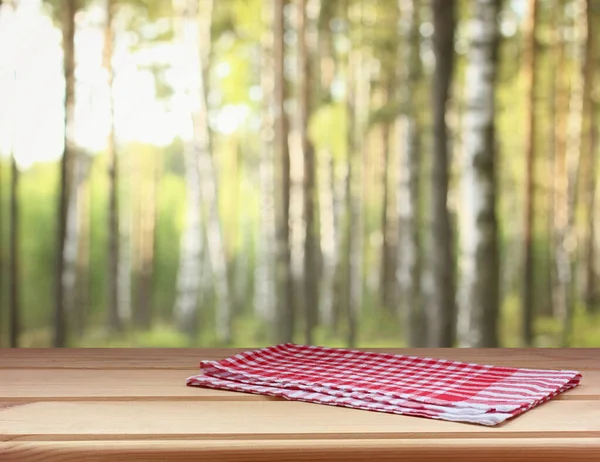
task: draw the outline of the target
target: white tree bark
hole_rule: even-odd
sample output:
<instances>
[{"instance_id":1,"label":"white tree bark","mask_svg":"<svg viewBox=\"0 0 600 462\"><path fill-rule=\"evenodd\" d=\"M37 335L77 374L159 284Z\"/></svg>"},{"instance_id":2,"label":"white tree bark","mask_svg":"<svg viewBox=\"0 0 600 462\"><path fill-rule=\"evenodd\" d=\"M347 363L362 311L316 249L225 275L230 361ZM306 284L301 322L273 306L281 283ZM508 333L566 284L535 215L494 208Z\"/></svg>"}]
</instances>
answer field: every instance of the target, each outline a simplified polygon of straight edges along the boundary
<instances>
[{"instance_id":1,"label":"white tree bark","mask_svg":"<svg viewBox=\"0 0 600 462\"><path fill-rule=\"evenodd\" d=\"M76 314L75 318L75 330L80 337L84 335L87 318L89 314L90 302L90 254L91 250L90 246L91 238L90 234L91 220L90 206L91 198L91 182L89 177L91 174L93 158L83 157L79 161L83 161L81 181L77 190L78 204L77 216L79 234L77 254L76 273L77 271L76 283L75 310Z\"/></svg>"},{"instance_id":2,"label":"white tree bark","mask_svg":"<svg viewBox=\"0 0 600 462\"><path fill-rule=\"evenodd\" d=\"M416 96L418 89L421 64L420 56L419 5L411 0L400 0L399 5L405 28L401 33L406 39L406 51L400 62L402 79L405 90L400 92L403 106L397 124L398 139L401 144L399 156L399 175L397 200L399 231L399 253L397 274L406 338L410 346L426 346L425 318L421 290L421 243L419 226L420 218L420 198L419 187L420 165L420 128Z\"/></svg>"},{"instance_id":3,"label":"white tree bark","mask_svg":"<svg viewBox=\"0 0 600 462\"><path fill-rule=\"evenodd\" d=\"M120 213L122 209L120 205L120 156L118 155L115 125L114 69L112 62L114 50L114 20L116 5L115 0L106 0L106 16L104 28L104 65L107 76L110 127L107 139L107 154L109 165L108 173L109 179L108 231L109 235L109 254L108 293L109 297L108 306L108 325L110 332L123 332L123 305L121 296L123 271L122 263L121 234L122 223Z\"/></svg>"},{"instance_id":4,"label":"white tree bark","mask_svg":"<svg viewBox=\"0 0 600 462\"><path fill-rule=\"evenodd\" d=\"M327 326L332 327L334 320L334 283L334 278L338 257L338 250L337 243L339 239L335 213L338 212L339 206L336 207L335 174L334 169L335 165L330 151L324 150L318 157L321 161L319 167L319 204L321 235L321 248L323 259L323 268L321 280L320 299L319 303L321 320Z\"/></svg>"},{"instance_id":5,"label":"white tree bark","mask_svg":"<svg viewBox=\"0 0 600 462\"><path fill-rule=\"evenodd\" d=\"M231 342L231 305L232 299L229 288L229 282L227 268L227 263L222 228L218 208L217 186L216 182L217 174L214 167L212 158L206 145L202 148L196 143L196 148L199 162L201 191L202 200L208 209L207 218L207 240L211 269L215 285L216 305L216 331L218 341L226 344ZM201 122L202 126L206 126L206 122Z\"/></svg>"},{"instance_id":6,"label":"white tree bark","mask_svg":"<svg viewBox=\"0 0 600 462\"><path fill-rule=\"evenodd\" d=\"M345 243L345 250L347 261L344 281L345 301L346 305L344 310L347 318L348 330L347 346L353 348L356 341L357 320L358 310L362 301L362 277L360 252L359 252L362 230L361 218L359 201L360 191L356 177L360 177L359 163L356 159L357 155L356 92L356 71L359 67L357 63L357 52L351 49L348 56L346 105L347 117L347 143L345 207L346 222Z\"/></svg>"},{"instance_id":7,"label":"white tree bark","mask_svg":"<svg viewBox=\"0 0 600 462\"><path fill-rule=\"evenodd\" d=\"M499 274L496 213L496 191L495 172L496 152L494 126L495 106L495 82L499 33L497 19L500 6L500 0L477 0L474 4L474 15L470 25L470 47L467 56L464 133L465 148L463 162L462 190L464 205L460 233L460 265L461 282L458 295L459 307L458 334L460 346L478 347L497 346L497 322L499 307Z\"/></svg>"},{"instance_id":8,"label":"white tree bark","mask_svg":"<svg viewBox=\"0 0 600 462\"><path fill-rule=\"evenodd\" d=\"M275 287L275 250L274 246L276 241L274 192L273 145L274 139L273 98L274 90L272 50L273 46L273 33L271 28L267 27L263 33L262 41L261 66L261 82L263 101L262 108L263 114L261 132L261 154L259 170L260 200L260 217L257 255L258 259L256 267L254 308L258 315L269 324L275 321L276 292ZM263 9L264 23L268 24L273 20L271 2L266 2Z\"/></svg>"},{"instance_id":9,"label":"white tree bark","mask_svg":"<svg viewBox=\"0 0 600 462\"><path fill-rule=\"evenodd\" d=\"M180 258L177 279L177 297L174 310L176 323L180 330L187 333L191 336L195 334L197 327L193 324L197 321L198 299L201 276L201 258L203 250L204 239L201 221L200 186L200 179L193 151L187 142L184 150L185 172L185 179L187 194L186 210L185 215L186 219L180 245Z\"/></svg>"},{"instance_id":10,"label":"white tree bark","mask_svg":"<svg viewBox=\"0 0 600 462\"><path fill-rule=\"evenodd\" d=\"M83 235L89 232L88 227L89 223L83 221L82 211L90 210L86 202L90 199L82 196L86 191L85 184L89 168L88 166L89 160L86 155L80 152L75 152L72 158L74 162L71 174L71 183L67 213L66 237L64 251L64 268L63 281L66 307L68 315L79 320L83 307L79 306L82 302L78 288L78 279L84 276L81 271L89 271L80 267L80 261L89 250L82 247L89 244L89 238Z\"/></svg>"},{"instance_id":11,"label":"white tree bark","mask_svg":"<svg viewBox=\"0 0 600 462\"><path fill-rule=\"evenodd\" d=\"M272 140L268 141L263 139L263 144L260 165L260 191L261 197L258 248L258 258L255 281L255 309L261 318L269 323L274 321L276 301L274 264L275 252L274 246L275 240L275 218L273 194L274 193L272 151L269 146ZM272 127L272 121L268 124Z\"/></svg>"},{"instance_id":12,"label":"white tree bark","mask_svg":"<svg viewBox=\"0 0 600 462\"><path fill-rule=\"evenodd\" d=\"M286 21L285 12L287 0L272 0L273 10L273 68L274 90L273 94L274 136L275 215L276 219L276 281L277 299L276 318L274 335L280 343L293 341L297 316L292 264L292 240L291 225L292 219L290 202L293 187L291 175L291 162L289 140L290 131L286 103L288 97L285 59L287 54L285 41Z\"/></svg>"},{"instance_id":13,"label":"white tree bark","mask_svg":"<svg viewBox=\"0 0 600 462\"><path fill-rule=\"evenodd\" d=\"M64 260L64 271L62 280L64 288L65 305L68 315L72 316L75 308L76 296L77 265L80 231L78 224L79 188L81 183L82 169L80 159L81 153L76 151L72 153L71 175L69 180L70 186L70 193L68 199L67 216L63 258Z\"/></svg>"},{"instance_id":14,"label":"white tree bark","mask_svg":"<svg viewBox=\"0 0 600 462\"><path fill-rule=\"evenodd\" d=\"M200 109L200 100L203 99L202 90L202 70L198 52L199 31L197 20L198 4L193 0L173 0L173 7L175 18L175 33L180 45L177 66L184 77L183 90L188 106L187 108L191 130L191 138L185 141L184 148L185 180L187 192L184 230L181 238L179 267L177 278L177 295L174 311L175 320L179 329L193 336L196 332L198 300L201 277L201 260L204 241L201 212L201 193L198 151L206 148L207 141L196 133L194 116Z\"/></svg>"},{"instance_id":15,"label":"white tree bark","mask_svg":"<svg viewBox=\"0 0 600 462\"><path fill-rule=\"evenodd\" d=\"M217 339L220 343L229 344L232 339L231 327L233 298L231 293L228 272L228 267L224 235L218 205L218 170L214 156L210 153L211 144L210 133L208 124L207 83L204 78L208 76L211 42L211 31L214 0L201 0L201 9L197 17L199 24L199 38L196 50L199 61L200 74L198 89L200 93L198 99L199 107L194 119L194 132L196 137L205 141L196 145L199 162L201 183L201 195L202 201L207 209L207 242L213 280L215 285L216 305L216 329Z\"/></svg>"},{"instance_id":16,"label":"white tree bark","mask_svg":"<svg viewBox=\"0 0 600 462\"><path fill-rule=\"evenodd\" d=\"M349 70L347 83L348 139L347 181L346 190L347 236L346 249L348 261L347 277L346 277L348 304L347 308L348 330L347 345L351 348L356 346L358 335L358 321L363 302L363 290L364 276L363 272L364 250L364 226L363 203L364 168L364 141L367 129L368 113L370 97L371 62L361 50L351 50L348 59Z\"/></svg>"},{"instance_id":17,"label":"white tree bark","mask_svg":"<svg viewBox=\"0 0 600 462\"><path fill-rule=\"evenodd\" d=\"M69 203L69 189L72 182L70 175L72 175L70 166L76 144L74 127L75 111L75 69L76 65L75 54L75 18L77 7L74 1L65 1L63 5L62 26L63 48L64 53L63 60L64 67L65 89L64 149L61 163L58 232L58 251L56 261L56 293L54 317L54 338L53 343L55 347L64 347L67 341L67 318L65 314L65 301L67 297L65 293L65 247L67 239L67 223Z\"/></svg>"},{"instance_id":18,"label":"white tree bark","mask_svg":"<svg viewBox=\"0 0 600 462\"><path fill-rule=\"evenodd\" d=\"M578 244L578 230L575 225L576 216L579 168L582 146L582 128L584 105L584 81L582 73L577 72L572 78L569 105L566 152L566 194L563 198L567 200L566 206L567 216L563 223L560 233L562 240L561 245L562 249L558 249L557 270L558 276L566 290L566 297L565 310L560 314L563 328L561 343L563 347L568 347L571 341L575 298L576 275L575 266ZM572 53L575 57L577 63L584 63L587 25L587 0L578 0L573 3L575 20L572 44L573 48Z\"/></svg>"},{"instance_id":19,"label":"white tree bark","mask_svg":"<svg viewBox=\"0 0 600 462\"><path fill-rule=\"evenodd\" d=\"M290 202L289 211L290 239L291 271L294 290L294 296L295 306L298 311L295 318L300 319L302 318L301 310L304 305L304 269L303 264L305 256L304 250L305 230L303 225L304 205L304 192L303 188L304 170L304 161L302 153L300 132L297 126L289 132L290 172Z\"/></svg>"},{"instance_id":20,"label":"white tree bark","mask_svg":"<svg viewBox=\"0 0 600 462\"><path fill-rule=\"evenodd\" d=\"M190 192L198 193L198 214L205 208L206 215L206 231L207 249L215 290L216 330L218 342L229 343L231 339L231 299L223 234L218 207L218 193L217 180L218 176L210 150L210 136L207 113L205 71L210 48L210 33L212 18L213 0L200 1L188 0L178 6L182 18L181 25L184 66L182 70L186 72L188 86L186 92L189 99L189 110L192 123L192 140L186 149L190 150L187 168L193 168L197 170L195 174L189 174L188 183L198 181L198 192L195 185L188 187ZM200 218L192 217L195 212L189 211L190 221L201 227ZM202 233L194 233L194 239L198 238ZM191 243L195 250L200 247Z\"/></svg>"},{"instance_id":21,"label":"white tree bark","mask_svg":"<svg viewBox=\"0 0 600 462\"><path fill-rule=\"evenodd\" d=\"M560 32L564 27L564 12L557 12L554 27L557 31L554 38L555 60L552 64L557 69L553 81L555 96L553 118L554 153L553 158L553 218L553 228L554 283L553 300L556 313L562 320L566 314L570 300L569 293L569 287L571 276L565 244L568 224L568 207L566 154L569 99L569 80L571 76L566 73L559 71L566 61L566 39ZM560 0L556 0L553 5L555 9L559 9Z\"/></svg>"}]
</instances>

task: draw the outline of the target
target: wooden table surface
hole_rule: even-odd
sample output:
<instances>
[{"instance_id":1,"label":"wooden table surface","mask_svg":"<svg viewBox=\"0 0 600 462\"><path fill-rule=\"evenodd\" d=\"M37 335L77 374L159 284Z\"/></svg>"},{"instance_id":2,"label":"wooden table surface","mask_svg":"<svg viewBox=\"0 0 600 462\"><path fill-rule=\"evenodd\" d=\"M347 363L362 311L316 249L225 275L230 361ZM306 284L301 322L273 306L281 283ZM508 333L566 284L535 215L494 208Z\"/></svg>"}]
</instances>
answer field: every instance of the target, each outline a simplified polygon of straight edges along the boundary
<instances>
[{"instance_id":1,"label":"wooden table surface","mask_svg":"<svg viewBox=\"0 0 600 462\"><path fill-rule=\"evenodd\" d=\"M221 349L0 349L0 461L111 461L115 460L288 461L477 461L600 461L600 349L422 349L418 350L376 349L372 350L452 359L489 364L532 368L575 369L583 372L583 380L578 387L498 427L488 427L287 401L275 398L185 386L185 378L197 373L199 360L223 358L241 350Z\"/></svg>"}]
</instances>

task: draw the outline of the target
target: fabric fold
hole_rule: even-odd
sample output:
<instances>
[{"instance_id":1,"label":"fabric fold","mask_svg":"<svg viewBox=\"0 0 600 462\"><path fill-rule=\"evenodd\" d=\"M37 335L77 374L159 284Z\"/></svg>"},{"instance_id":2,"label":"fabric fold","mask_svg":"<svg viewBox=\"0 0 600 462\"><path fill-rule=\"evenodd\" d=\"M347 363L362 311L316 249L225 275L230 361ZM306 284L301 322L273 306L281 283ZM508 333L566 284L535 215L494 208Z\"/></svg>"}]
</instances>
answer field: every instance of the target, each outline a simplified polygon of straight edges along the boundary
<instances>
[{"instance_id":1,"label":"fabric fold","mask_svg":"<svg viewBox=\"0 0 600 462\"><path fill-rule=\"evenodd\" d=\"M201 361L200 368L202 373L188 378L187 385L274 396L292 400L397 414L493 426L512 418L578 385L582 376L578 371L562 370L544 370L502 367L439 359L314 346L287 343L244 352L218 361Z\"/></svg>"}]
</instances>

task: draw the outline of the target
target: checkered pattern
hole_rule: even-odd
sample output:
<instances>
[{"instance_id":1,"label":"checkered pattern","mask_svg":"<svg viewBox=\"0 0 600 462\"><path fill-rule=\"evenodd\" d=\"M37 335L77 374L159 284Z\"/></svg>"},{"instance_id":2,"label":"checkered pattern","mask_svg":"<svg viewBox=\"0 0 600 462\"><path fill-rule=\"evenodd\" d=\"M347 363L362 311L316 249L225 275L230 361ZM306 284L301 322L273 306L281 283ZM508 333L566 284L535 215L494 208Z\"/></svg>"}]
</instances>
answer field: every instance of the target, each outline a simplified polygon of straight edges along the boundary
<instances>
[{"instance_id":1,"label":"checkered pattern","mask_svg":"<svg viewBox=\"0 0 600 462\"><path fill-rule=\"evenodd\" d=\"M444 420L465 422L493 426L524 412L579 384L582 375L577 371L520 369L468 363L446 360L292 344L283 344L241 353L219 361L202 361L199 366L204 373L187 378L187 385L273 396L299 401Z\"/></svg>"}]
</instances>

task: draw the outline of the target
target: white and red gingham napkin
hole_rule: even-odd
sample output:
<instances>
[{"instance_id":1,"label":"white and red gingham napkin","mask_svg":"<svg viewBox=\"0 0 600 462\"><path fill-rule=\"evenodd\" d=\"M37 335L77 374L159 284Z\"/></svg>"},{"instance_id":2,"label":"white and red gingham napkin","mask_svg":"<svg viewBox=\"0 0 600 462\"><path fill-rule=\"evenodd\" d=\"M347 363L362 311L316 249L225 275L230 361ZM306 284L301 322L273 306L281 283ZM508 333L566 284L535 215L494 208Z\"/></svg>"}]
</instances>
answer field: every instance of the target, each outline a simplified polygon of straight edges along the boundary
<instances>
[{"instance_id":1,"label":"white and red gingham napkin","mask_svg":"<svg viewBox=\"0 0 600 462\"><path fill-rule=\"evenodd\" d=\"M222 360L200 362L202 374L187 378L187 385L274 396L293 400L366 410L493 426L524 412L579 384L582 376L578 371L522 369L475 364L456 361L293 344L281 344L238 354Z\"/></svg>"}]
</instances>

